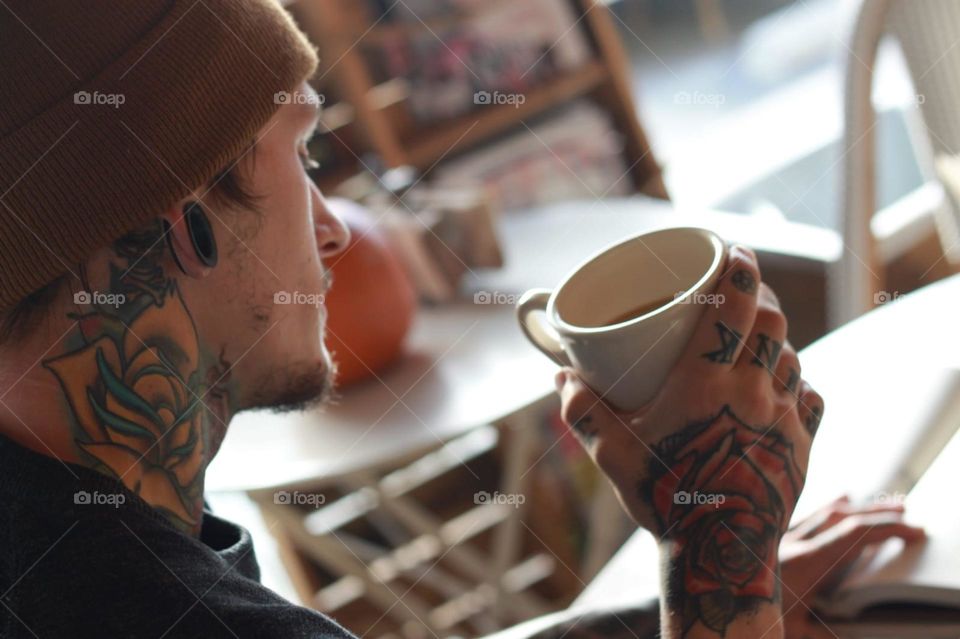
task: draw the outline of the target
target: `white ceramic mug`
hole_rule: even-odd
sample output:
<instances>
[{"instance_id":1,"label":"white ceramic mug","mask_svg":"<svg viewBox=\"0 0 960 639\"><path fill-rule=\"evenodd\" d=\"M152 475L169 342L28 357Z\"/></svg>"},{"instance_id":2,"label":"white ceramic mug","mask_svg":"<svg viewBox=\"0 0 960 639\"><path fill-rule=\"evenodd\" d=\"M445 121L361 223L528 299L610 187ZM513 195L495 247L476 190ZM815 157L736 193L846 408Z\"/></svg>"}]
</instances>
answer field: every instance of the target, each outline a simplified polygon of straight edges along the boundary
<instances>
[{"instance_id":1,"label":"white ceramic mug","mask_svg":"<svg viewBox=\"0 0 960 639\"><path fill-rule=\"evenodd\" d=\"M702 228L669 228L636 236L608 247L591 257L571 272L554 290L538 289L527 291L517 303L517 314L521 328L531 342L560 365L574 367L587 384L613 406L626 411L636 410L653 398L686 345L706 307L723 302L715 293L727 252L726 244L715 234Z\"/></svg>"}]
</instances>

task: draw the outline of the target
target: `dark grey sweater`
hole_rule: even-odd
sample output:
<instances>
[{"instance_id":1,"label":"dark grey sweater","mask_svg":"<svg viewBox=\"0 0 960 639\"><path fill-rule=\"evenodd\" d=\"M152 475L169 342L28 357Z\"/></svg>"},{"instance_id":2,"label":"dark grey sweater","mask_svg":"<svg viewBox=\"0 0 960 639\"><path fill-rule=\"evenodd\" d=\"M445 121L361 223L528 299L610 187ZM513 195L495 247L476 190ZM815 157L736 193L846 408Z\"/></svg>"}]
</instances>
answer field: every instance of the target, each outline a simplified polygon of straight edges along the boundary
<instances>
[{"instance_id":1,"label":"dark grey sweater","mask_svg":"<svg viewBox=\"0 0 960 639\"><path fill-rule=\"evenodd\" d=\"M288 602L259 583L259 570L248 531L205 511L200 540L181 533L155 510L116 481L94 471L37 454L0 435L0 637L7 638L220 638L351 638L355 637L326 616Z\"/></svg>"}]
</instances>

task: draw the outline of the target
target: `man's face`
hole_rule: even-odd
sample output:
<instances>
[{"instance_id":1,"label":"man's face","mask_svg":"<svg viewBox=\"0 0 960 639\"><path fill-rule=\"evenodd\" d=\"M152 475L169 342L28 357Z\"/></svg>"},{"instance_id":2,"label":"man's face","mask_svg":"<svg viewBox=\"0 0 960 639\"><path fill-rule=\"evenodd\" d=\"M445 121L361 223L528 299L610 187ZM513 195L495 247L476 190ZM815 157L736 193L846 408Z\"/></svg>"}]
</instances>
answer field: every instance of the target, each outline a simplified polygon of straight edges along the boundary
<instances>
[{"instance_id":1,"label":"man's face","mask_svg":"<svg viewBox=\"0 0 960 639\"><path fill-rule=\"evenodd\" d=\"M237 409L257 407L291 408L325 397L336 373L324 344L325 310L323 300L330 281L324 262L343 250L350 236L344 224L327 209L322 194L305 172L306 143L315 128L319 111L316 93L305 82L259 132L253 157L245 157L238 168L246 190L255 195L258 212L226 211L216 205L210 217L221 249L220 262L207 278L186 283L184 292L204 342L223 351L211 354L224 360L236 387Z\"/></svg>"}]
</instances>

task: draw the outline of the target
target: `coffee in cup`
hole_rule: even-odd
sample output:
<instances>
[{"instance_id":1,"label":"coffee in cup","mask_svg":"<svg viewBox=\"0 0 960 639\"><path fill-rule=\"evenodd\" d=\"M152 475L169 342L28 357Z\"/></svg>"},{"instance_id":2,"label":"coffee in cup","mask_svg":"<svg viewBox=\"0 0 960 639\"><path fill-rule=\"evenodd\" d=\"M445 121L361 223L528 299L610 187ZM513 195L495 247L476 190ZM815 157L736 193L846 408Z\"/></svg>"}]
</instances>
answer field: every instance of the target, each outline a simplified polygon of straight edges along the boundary
<instances>
[{"instance_id":1,"label":"coffee in cup","mask_svg":"<svg viewBox=\"0 0 960 639\"><path fill-rule=\"evenodd\" d=\"M569 273L554 290L536 289L528 291L518 300L517 313L521 328L532 343L560 365L573 367L587 384L614 407L627 411L637 410L653 398L690 339L706 306L719 301L712 294L716 288L726 256L726 245L717 235L707 229L683 227L663 229L626 239L598 252Z\"/></svg>"}]
</instances>

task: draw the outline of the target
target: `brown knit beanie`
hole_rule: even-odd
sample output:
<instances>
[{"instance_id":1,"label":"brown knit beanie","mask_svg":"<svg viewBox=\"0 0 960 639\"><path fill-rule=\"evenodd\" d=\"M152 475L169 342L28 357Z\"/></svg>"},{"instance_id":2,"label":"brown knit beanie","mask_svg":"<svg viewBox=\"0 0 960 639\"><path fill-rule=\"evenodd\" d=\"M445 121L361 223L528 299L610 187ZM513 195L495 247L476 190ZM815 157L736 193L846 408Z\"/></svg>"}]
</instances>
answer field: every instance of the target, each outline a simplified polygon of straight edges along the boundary
<instances>
[{"instance_id":1,"label":"brown knit beanie","mask_svg":"<svg viewBox=\"0 0 960 639\"><path fill-rule=\"evenodd\" d=\"M70 269L97 250L163 212L195 189L204 185L245 150L279 106L276 93L291 91L314 72L318 60L314 49L275 0L5 0L0 8L0 313Z\"/></svg>"}]
</instances>

